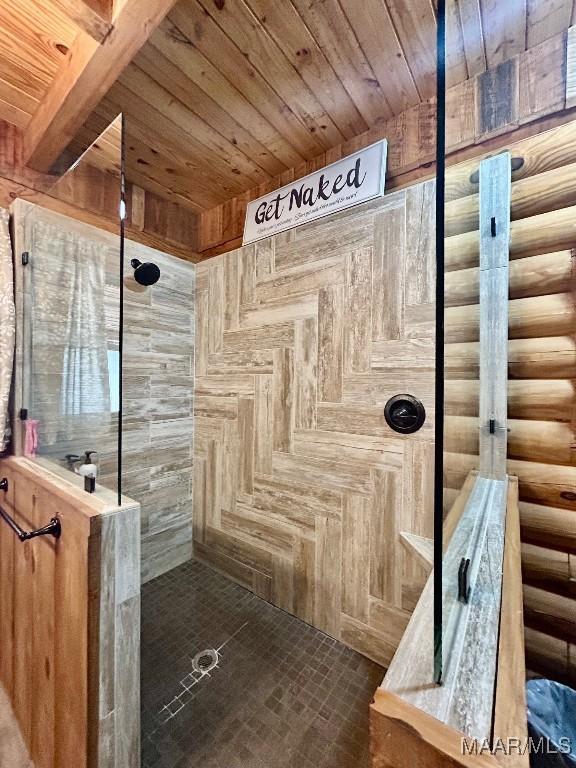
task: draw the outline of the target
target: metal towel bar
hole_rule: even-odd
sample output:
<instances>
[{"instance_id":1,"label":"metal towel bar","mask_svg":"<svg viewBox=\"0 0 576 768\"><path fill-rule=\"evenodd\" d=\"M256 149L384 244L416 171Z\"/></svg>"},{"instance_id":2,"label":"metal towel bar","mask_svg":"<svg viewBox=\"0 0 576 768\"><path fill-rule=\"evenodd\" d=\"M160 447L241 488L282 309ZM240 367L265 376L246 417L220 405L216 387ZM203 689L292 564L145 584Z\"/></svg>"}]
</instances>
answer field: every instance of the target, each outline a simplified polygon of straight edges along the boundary
<instances>
[{"instance_id":1,"label":"metal towel bar","mask_svg":"<svg viewBox=\"0 0 576 768\"><path fill-rule=\"evenodd\" d=\"M26 531L20 527L12 517L0 506L0 516L18 537L21 542L26 541L39 536L50 535L57 539L61 536L61 524L58 518L53 517L48 524L38 529L31 531ZM0 490L8 491L8 483L5 477L0 482Z\"/></svg>"}]
</instances>

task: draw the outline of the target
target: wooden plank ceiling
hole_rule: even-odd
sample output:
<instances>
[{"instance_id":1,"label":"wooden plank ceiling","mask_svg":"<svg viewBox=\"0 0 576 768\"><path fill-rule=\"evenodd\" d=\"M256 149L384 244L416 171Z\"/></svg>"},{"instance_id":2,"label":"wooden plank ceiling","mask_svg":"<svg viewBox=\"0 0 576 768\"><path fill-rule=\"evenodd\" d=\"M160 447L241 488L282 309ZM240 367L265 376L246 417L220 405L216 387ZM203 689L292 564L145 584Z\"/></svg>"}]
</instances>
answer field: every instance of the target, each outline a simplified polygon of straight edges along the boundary
<instances>
[{"instance_id":1,"label":"wooden plank ceiling","mask_svg":"<svg viewBox=\"0 0 576 768\"><path fill-rule=\"evenodd\" d=\"M128 175L131 181L195 211L211 208L354 136L435 94L435 4L428 0L179 0L110 90L87 123L80 139L85 143L121 111L126 114ZM82 5L78 0L4 0L0 5L0 118L25 128L48 88L81 26L86 31L92 18L73 21L70 8ZM549 38L574 24L575 0L448 0L448 85L454 85ZM84 4L92 9L96 0Z\"/></svg>"}]
</instances>

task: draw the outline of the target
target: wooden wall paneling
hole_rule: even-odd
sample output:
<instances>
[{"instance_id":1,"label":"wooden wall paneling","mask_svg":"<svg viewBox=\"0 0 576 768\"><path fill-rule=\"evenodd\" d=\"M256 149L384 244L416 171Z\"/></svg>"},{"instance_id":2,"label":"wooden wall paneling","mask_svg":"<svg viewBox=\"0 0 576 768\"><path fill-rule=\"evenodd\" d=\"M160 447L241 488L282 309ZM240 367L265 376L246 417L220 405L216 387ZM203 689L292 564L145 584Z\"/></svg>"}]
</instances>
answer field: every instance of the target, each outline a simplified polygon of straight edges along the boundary
<instances>
[{"instance_id":1,"label":"wooden wall paneling","mask_svg":"<svg viewBox=\"0 0 576 768\"><path fill-rule=\"evenodd\" d=\"M155 76L160 83L167 78L171 79L176 95L185 94L184 102L188 104L192 95L194 107L204 119L208 118L208 110L218 109L218 124L221 123L220 111L236 126L250 126L250 134L286 168L302 162L303 158L284 135L256 109L246 97L239 93L234 87L199 50L186 43L187 39L168 17L152 36L150 44L145 47L135 59L135 63L150 74L150 61L155 71ZM214 102L212 96L215 92L219 94L219 102ZM237 130L235 126L233 136L237 137ZM203 104L207 104L205 113Z\"/></svg>"},{"instance_id":2,"label":"wooden wall paneling","mask_svg":"<svg viewBox=\"0 0 576 768\"><path fill-rule=\"evenodd\" d=\"M396 0L385 0L404 50L421 99L428 99L434 94L436 65L436 53L435 44L436 22L434 8L432 2L418 3L413 0L406 2L400 2Z\"/></svg>"},{"instance_id":3,"label":"wooden wall paneling","mask_svg":"<svg viewBox=\"0 0 576 768\"><path fill-rule=\"evenodd\" d=\"M511 220L521 219L570 206L573 201L576 190L575 174L576 164L571 163L563 167L542 172L536 176L531 176L515 181L512 186L511 209ZM446 204L445 226L447 237L478 229L478 194L471 195L450 201Z\"/></svg>"},{"instance_id":4,"label":"wooden wall paneling","mask_svg":"<svg viewBox=\"0 0 576 768\"><path fill-rule=\"evenodd\" d=\"M571 572L570 555L571 554L525 543L522 546L522 569L524 583L550 592L554 592L569 597L576 596L576 586L571 580Z\"/></svg>"},{"instance_id":5,"label":"wooden wall paneling","mask_svg":"<svg viewBox=\"0 0 576 768\"><path fill-rule=\"evenodd\" d=\"M568 335L563 337L532 338L509 340L509 379L529 379L536 380L568 376L572 379L576 370L576 341ZM477 378L477 372L474 366L477 364L479 347L476 342L450 344L446 345L446 378Z\"/></svg>"},{"instance_id":6,"label":"wooden wall paneling","mask_svg":"<svg viewBox=\"0 0 576 768\"><path fill-rule=\"evenodd\" d=\"M543 493L538 495L530 488L529 481L533 478L537 480L536 469L532 468L532 477L526 472L522 480L524 484L524 496L531 501L521 502L521 520L523 541L536 545L552 548L574 554L576 547L576 536L573 526L573 507L570 503L569 495L570 491L563 490L563 486L558 483L554 489L554 478L552 478L547 496ZM568 488L576 475L573 469L567 469L565 473L567 482L564 488ZM564 499L565 508L559 507L563 500L562 493L569 497ZM526 462L524 469L528 470L529 466ZM515 462L516 466L520 466L520 462ZM544 486L544 477L540 481Z\"/></svg>"},{"instance_id":7,"label":"wooden wall paneling","mask_svg":"<svg viewBox=\"0 0 576 768\"><path fill-rule=\"evenodd\" d=\"M397 114L419 102L419 96L399 38L386 5L378 0L367 0L361 4L354 3L353 0L342 0L341 5L379 83L385 83L386 100L393 114ZM393 69L394 77L389 76Z\"/></svg>"},{"instance_id":8,"label":"wooden wall paneling","mask_svg":"<svg viewBox=\"0 0 576 768\"><path fill-rule=\"evenodd\" d=\"M367 125L369 127L391 116L392 112L386 96L386 88L380 83L355 35L348 19L341 5L331 0L320 5L311 5L299 0L291 0L299 15L319 44L335 73L350 96ZM386 27L386 20L381 18L379 26ZM370 87L364 87L368 82Z\"/></svg>"},{"instance_id":9,"label":"wooden wall paneling","mask_svg":"<svg viewBox=\"0 0 576 768\"><path fill-rule=\"evenodd\" d=\"M505 8L496 0L480 0L485 41L487 64L488 68L496 67L503 62L523 52L526 47L526 31L527 27L526 4L525 0L512 0Z\"/></svg>"},{"instance_id":10,"label":"wooden wall paneling","mask_svg":"<svg viewBox=\"0 0 576 768\"><path fill-rule=\"evenodd\" d=\"M14 661L15 657L14 642L14 593L15 585L13 576L14 572L14 552L16 539L6 525L2 525L0 529L0 550L2 554L0 561L0 616L2 616L3 652L0 657L0 678L9 698L13 701L15 692L14 685ZM14 502L14 483L9 483L8 491L4 495L1 503L13 508Z\"/></svg>"},{"instance_id":11,"label":"wooden wall paneling","mask_svg":"<svg viewBox=\"0 0 576 768\"><path fill-rule=\"evenodd\" d=\"M572 380L575 370L573 236L568 233L574 178L571 144L576 135L573 123L509 147L512 156L524 156L525 163L519 175L513 175L509 314L510 326L508 376L509 446L507 472L519 478L521 533L524 549L526 589L526 651L529 668L568 681L571 625L568 616L574 612L574 596L566 579L574 546L575 473L573 449L574 437L574 389ZM447 274L447 286L455 291L447 313L447 331L449 342L446 347L448 412L462 414L451 417L445 457L445 485L458 489L477 458L476 424L472 427L473 410L462 408L476 394L478 350L474 326L477 274L477 250L457 262L450 255L454 237L447 237L448 260L456 270ZM456 202L448 205L449 222L459 207L464 212L460 228L467 243L478 242L474 188L470 185L471 161L448 171L449 198ZM557 188L552 191L554 176Z\"/></svg>"},{"instance_id":12,"label":"wooden wall paneling","mask_svg":"<svg viewBox=\"0 0 576 768\"><path fill-rule=\"evenodd\" d=\"M505 143L506 136L523 130L526 137L517 150L525 159L525 164L514 176L514 180L525 178L543 170L542 163L548 163L551 168L566 165L562 152L571 153L572 139L561 137L555 145L543 135L530 135L542 130L537 123L549 115L558 114L558 120L567 122L571 115L565 112L566 59L567 41L565 33L559 33L534 50L526 51L447 89L447 147L449 164L455 163L463 152L472 153L471 146L486 143L485 155L491 154ZM430 167L435 155L435 106L433 100L428 100L388 119L382 124L276 177L272 181L248 191L211 210L204 211L199 218L199 237L198 248L204 257L209 257L240 245L246 205L256 197L385 137L389 140L388 187L405 186L414 182L413 175L433 177ZM478 157L478 149L472 151L475 158L460 165L448 180L447 201L476 193L477 189L469 181ZM543 59L547 62L546 68L540 67Z\"/></svg>"},{"instance_id":13,"label":"wooden wall paneling","mask_svg":"<svg viewBox=\"0 0 576 768\"><path fill-rule=\"evenodd\" d=\"M533 379L529 381L519 380L508 380L508 414L511 419L522 419L542 421L571 422L572 412L573 385L571 380L541 380ZM447 415L478 416L479 380L455 380L447 379L446 384L446 395L445 402Z\"/></svg>"},{"instance_id":14,"label":"wooden wall paneling","mask_svg":"<svg viewBox=\"0 0 576 768\"><path fill-rule=\"evenodd\" d=\"M562 680L566 680L573 686L576 679L574 668L571 663L574 646L568 646L562 641L525 626L526 650L526 658L527 668L531 671L535 669L539 670L538 674L548 675L554 678L560 675Z\"/></svg>"},{"instance_id":15,"label":"wooden wall paneling","mask_svg":"<svg viewBox=\"0 0 576 768\"><path fill-rule=\"evenodd\" d=\"M566 78L567 42L566 33L563 32L548 40L528 49L524 55L519 58L519 117L520 123L529 122L543 115L562 110L566 104Z\"/></svg>"},{"instance_id":16,"label":"wooden wall paneling","mask_svg":"<svg viewBox=\"0 0 576 768\"><path fill-rule=\"evenodd\" d=\"M522 167L513 173L513 184L517 181L540 174L553 169L560 169L576 161L576 148L573 127L573 116L569 116L568 120L560 125L549 128L545 126L542 131L521 140L513 144L515 153L525 159ZM481 159L487 155L484 152L451 167L447 180L446 198L448 202L476 194L478 190L477 185L472 182L472 175L476 170ZM501 148L510 149L510 138L506 146Z\"/></svg>"},{"instance_id":17,"label":"wooden wall paneling","mask_svg":"<svg viewBox=\"0 0 576 768\"><path fill-rule=\"evenodd\" d=\"M112 28L112 4L108 2L99 2L92 0L52 0L52 4L63 11L69 18L85 32L101 44Z\"/></svg>"},{"instance_id":18,"label":"wooden wall paneling","mask_svg":"<svg viewBox=\"0 0 576 768\"><path fill-rule=\"evenodd\" d=\"M450 0L446 5L446 86L449 88L467 80L468 72L464 42L464 37L459 10L459 3L454 0Z\"/></svg>"},{"instance_id":19,"label":"wooden wall paneling","mask_svg":"<svg viewBox=\"0 0 576 768\"><path fill-rule=\"evenodd\" d=\"M566 108L576 106L576 26L572 26L568 29L567 36L566 76Z\"/></svg>"},{"instance_id":20,"label":"wooden wall paneling","mask_svg":"<svg viewBox=\"0 0 576 768\"><path fill-rule=\"evenodd\" d=\"M512 222L511 226L510 255L511 259L521 258L549 253L565 248L571 248L573 244L573 235L570 222L576 206L571 206L557 210L543 213L524 219ZM447 271L470 268L478 265L478 232L467 232L446 239L446 267Z\"/></svg>"},{"instance_id":21,"label":"wooden wall paneling","mask_svg":"<svg viewBox=\"0 0 576 768\"><path fill-rule=\"evenodd\" d=\"M138 230L143 231L145 224L145 200L146 194L145 190L133 184L130 202L130 218L133 224Z\"/></svg>"},{"instance_id":22,"label":"wooden wall paneling","mask_svg":"<svg viewBox=\"0 0 576 768\"><path fill-rule=\"evenodd\" d=\"M471 78L486 70L486 58L484 38L484 34L481 17L479 0L460 0L458 7L460 17L467 68L468 77ZM450 44L450 38L446 41Z\"/></svg>"},{"instance_id":23,"label":"wooden wall paneling","mask_svg":"<svg viewBox=\"0 0 576 768\"><path fill-rule=\"evenodd\" d=\"M547 0L528 0L527 7L527 48L536 46L570 27L572 7L570 0L561 0L554 2Z\"/></svg>"},{"instance_id":24,"label":"wooden wall paneling","mask_svg":"<svg viewBox=\"0 0 576 768\"><path fill-rule=\"evenodd\" d=\"M197 269L198 314L206 307L197 327L200 360L209 360L196 381L195 453L203 493L196 506L206 523L195 523L195 554L255 591L267 576L267 598L383 663L388 663L426 574L399 545L401 531L429 535L431 528L429 470L432 453L433 349L428 335L423 345L430 362L425 371L417 370L418 327L403 321L404 307L413 312L431 303L433 274L433 250L426 224L406 230L406 197L403 192L210 260ZM425 401L429 416L425 431L405 439L389 431L381 415L386 398L408 387ZM400 297L395 328L373 323L372 312L392 276ZM238 472L222 470L219 457L226 452L226 434L237 425L241 455ZM389 368L372 366L372 349L387 343L396 344L396 356ZM403 278L406 251L413 262L424 262L417 281L408 289ZM409 201L413 209L424 211L434 191L428 186ZM223 269L225 305L209 296ZM209 478L225 474L227 479L220 497L215 499ZM251 365L257 352L269 355L270 367L255 370ZM220 425L207 449L204 437L208 422ZM394 249L384 248L380 241L387 227ZM210 339L222 339L219 351L210 351ZM392 610L395 628L388 628L385 618ZM345 575L351 567L356 576L349 586Z\"/></svg>"},{"instance_id":25,"label":"wooden wall paneling","mask_svg":"<svg viewBox=\"0 0 576 768\"><path fill-rule=\"evenodd\" d=\"M576 622L574 618L574 600L565 596L557 594L528 585L524 585L525 622L528 626L564 641L568 644L572 644L576 635Z\"/></svg>"},{"instance_id":26,"label":"wooden wall paneling","mask_svg":"<svg viewBox=\"0 0 576 768\"><path fill-rule=\"evenodd\" d=\"M135 768L140 764L140 725L139 718L140 676L139 661L140 639L140 525L138 504L125 502L121 510L104 517L99 527L99 535L90 542L88 561L90 565L89 582L90 607L89 612L89 634L95 655L93 663L98 668L98 676L90 674L92 689L88 704L88 739L89 763L110 768L120 763Z\"/></svg>"},{"instance_id":27,"label":"wooden wall paneling","mask_svg":"<svg viewBox=\"0 0 576 768\"><path fill-rule=\"evenodd\" d=\"M22 132L6 123L0 123L0 203L7 208L15 199L20 198L116 234L118 230L117 208L119 192L118 179L87 164L82 164L71 174L54 186L55 177L37 173L23 166L21 156ZM161 198L148 190L145 195L144 228L140 229L141 221L135 226L130 217L132 206L132 185L127 186L127 204L129 215L126 226L128 236L139 242L177 254L183 259L196 260L196 218L190 210ZM119 114L116 110L108 116L113 119ZM101 124L103 129L110 123L107 119Z\"/></svg>"},{"instance_id":28,"label":"wooden wall paneling","mask_svg":"<svg viewBox=\"0 0 576 768\"><path fill-rule=\"evenodd\" d=\"M489 69L476 78L476 137L497 135L498 133L507 131L510 127L518 123L519 100L519 79L518 58L513 58L504 61L493 69Z\"/></svg>"},{"instance_id":29,"label":"wooden wall paneling","mask_svg":"<svg viewBox=\"0 0 576 768\"><path fill-rule=\"evenodd\" d=\"M453 150L468 146L475 141L475 124L476 116L474 107L471 109L464 105L474 105L475 79L471 79L451 88L446 91L446 131L447 143Z\"/></svg>"},{"instance_id":30,"label":"wooden wall paneling","mask_svg":"<svg viewBox=\"0 0 576 768\"><path fill-rule=\"evenodd\" d=\"M185 4L178 3L169 15L169 19L179 31L181 42L191 41L205 57L209 60L229 82L235 84L249 102L263 113L266 118L289 142L294 141L302 154L306 157L310 157L330 145L315 121L307 122L309 115L287 110L283 101L268 83L253 67L235 44L203 9L199 2Z\"/></svg>"},{"instance_id":31,"label":"wooden wall paneling","mask_svg":"<svg viewBox=\"0 0 576 768\"><path fill-rule=\"evenodd\" d=\"M151 0L143 10L142 4L125 0L114 20L114 34L107 37L101 45L82 32L77 35L61 68L25 129L24 138L24 155L26 164L43 171L48 171L119 75L146 40L150 33L160 22L173 4L174 0Z\"/></svg>"},{"instance_id":32,"label":"wooden wall paneling","mask_svg":"<svg viewBox=\"0 0 576 768\"><path fill-rule=\"evenodd\" d=\"M120 763L135 768L139 763L139 673L136 661L139 656L139 506L127 503L119 513L106 493L87 498L82 490L34 462L25 459L11 458L1 461L0 474L8 478L10 492L2 495L1 505L27 530L45 525L52 516L58 516L62 525L61 538L42 537L21 543L5 525L1 526L1 559L11 593L8 601L3 581L2 598L2 631L11 660L2 655L1 681L11 700L25 742L37 768L64 768L72 764L87 768L109 768ZM132 614L119 624L119 613L130 607ZM113 538L107 533L111 526L115 531Z\"/></svg>"},{"instance_id":33,"label":"wooden wall paneling","mask_svg":"<svg viewBox=\"0 0 576 768\"><path fill-rule=\"evenodd\" d=\"M302 67L297 64L299 58L305 61L316 48L317 59L324 59L316 41L290 3L283 8L281 26L284 31L281 43L277 35L270 34L268 27L270 20L267 7L263 10L242 1L232 6L223 5L222 9L204 0L200 0L203 7L230 38L291 110L315 133L319 131L332 143L337 143L343 136L350 137L357 132L352 127L368 126L361 118L357 108L327 62L322 62L326 78L321 89L317 88L318 80L314 78L311 83L317 87L309 87ZM298 42L287 55L286 48L290 44L284 35L296 32ZM337 87L338 104L331 98L327 103L327 95ZM345 124L344 130L340 130L339 124ZM279 21L276 17L276 32ZM274 12L271 17L274 24Z\"/></svg>"}]
</instances>

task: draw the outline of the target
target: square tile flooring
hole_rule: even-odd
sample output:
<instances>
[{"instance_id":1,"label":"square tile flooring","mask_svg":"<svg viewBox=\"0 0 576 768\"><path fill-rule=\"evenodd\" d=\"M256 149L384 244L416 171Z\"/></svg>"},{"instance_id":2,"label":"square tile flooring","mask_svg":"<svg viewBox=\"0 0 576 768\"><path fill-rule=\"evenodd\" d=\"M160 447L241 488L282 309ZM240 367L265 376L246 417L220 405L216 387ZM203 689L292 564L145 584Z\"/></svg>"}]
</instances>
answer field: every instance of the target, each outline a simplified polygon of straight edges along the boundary
<instances>
[{"instance_id":1,"label":"square tile flooring","mask_svg":"<svg viewBox=\"0 0 576 768\"><path fill-rule=\"evenodd\" d=\"M142 728L142 768L363 768L368 766L368 705L384 674L383 668L289 614L273 606L199 562L193 560L142 586L142 651L141 664ZM204 649L217 650L217 666L207 673L201 659L194 669L192 659Z\"/></svg>"}]
</instances>

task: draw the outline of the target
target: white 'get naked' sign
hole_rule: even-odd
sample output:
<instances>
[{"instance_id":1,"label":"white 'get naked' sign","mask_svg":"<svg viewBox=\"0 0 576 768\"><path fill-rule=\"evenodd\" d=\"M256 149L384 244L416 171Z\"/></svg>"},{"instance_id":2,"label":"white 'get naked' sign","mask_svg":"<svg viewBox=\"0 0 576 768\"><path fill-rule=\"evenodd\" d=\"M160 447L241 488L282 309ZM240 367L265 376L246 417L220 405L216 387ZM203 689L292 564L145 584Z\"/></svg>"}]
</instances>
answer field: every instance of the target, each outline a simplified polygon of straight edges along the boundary
<instances>
[{"instance_id":1,"label":"white 'get naked' sign","mask_svg":"<svg viewBox=\"0 0 576 768\"><path fill-rule=\"evenodd\" d=\"M248 204L243 235L244 245L309 222L319 218L381 196L384 192L387 151L387 140L382 140L360 151L262 197Z\"/></svg>"}]
</instances>

